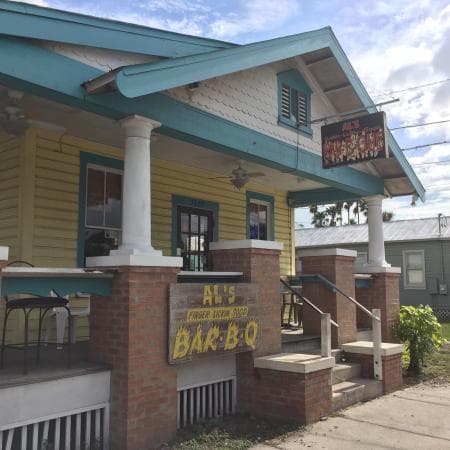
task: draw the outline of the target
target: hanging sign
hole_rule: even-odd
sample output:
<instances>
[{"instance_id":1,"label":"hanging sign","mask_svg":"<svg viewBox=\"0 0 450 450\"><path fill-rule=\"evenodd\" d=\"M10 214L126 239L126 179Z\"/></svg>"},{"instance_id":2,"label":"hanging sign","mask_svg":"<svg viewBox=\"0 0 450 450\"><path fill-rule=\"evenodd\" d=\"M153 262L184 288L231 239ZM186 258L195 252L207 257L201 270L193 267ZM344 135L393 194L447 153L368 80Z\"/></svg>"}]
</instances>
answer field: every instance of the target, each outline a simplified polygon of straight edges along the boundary
<instances>
[{"instance_id":1,"label":"hanging sign","mask_svg":"<svg viewBox=\"0 0 450 450\"><path fill-rule=\"evenodd\" d=\"M260 334L257 307L258 285L250 283L224 284L176 283L170 285L169 313L169 355L168 359L171 364L199 359L217 354L232 353L255 350Z\"/></svg>"},{"instance_id":2,"label":"hanging sign","mask_svg":"<svg viewBox=\"0 0 450 450\"><path fill-rule=\"evenodd\" d=\"M365 161L388 157L388 151L386 131L386 124L384 111L375 113L323 126L321 127L322 147L322 155L323 167L327 168L344 165L348 165L360 162Z\"/></svg>"}]
</instances>

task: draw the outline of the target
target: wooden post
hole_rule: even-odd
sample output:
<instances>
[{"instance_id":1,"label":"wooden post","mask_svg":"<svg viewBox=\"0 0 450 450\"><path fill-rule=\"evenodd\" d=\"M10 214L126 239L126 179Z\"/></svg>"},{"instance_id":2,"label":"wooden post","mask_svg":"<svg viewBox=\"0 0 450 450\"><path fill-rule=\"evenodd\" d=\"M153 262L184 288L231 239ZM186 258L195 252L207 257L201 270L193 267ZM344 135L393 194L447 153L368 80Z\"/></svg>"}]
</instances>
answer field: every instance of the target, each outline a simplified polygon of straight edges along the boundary
<instances>
[{"instance_id":1,"label":"wooden post","mask_svg":"<svg viewBox=\"0 0 450 450\"><path fill-rule=\"evenodd\" d=\"M374 378L380 381L383 379L382 365L381 350L382 337L381 336L381 314L380 309L373 309L372 312L378 319L372 317L373 341L373 349L374 371Z\"/></svg>"},{"instance_id":2,"label":"wooden post","mask_svg":"<svg viewBox=\"0 0 450 450\"><path fill-rule=\"evenodd\" d=\"M321 316L321 355L324 357L331 357L331 313L322 313Z\"/></svg>"}]
</instances>

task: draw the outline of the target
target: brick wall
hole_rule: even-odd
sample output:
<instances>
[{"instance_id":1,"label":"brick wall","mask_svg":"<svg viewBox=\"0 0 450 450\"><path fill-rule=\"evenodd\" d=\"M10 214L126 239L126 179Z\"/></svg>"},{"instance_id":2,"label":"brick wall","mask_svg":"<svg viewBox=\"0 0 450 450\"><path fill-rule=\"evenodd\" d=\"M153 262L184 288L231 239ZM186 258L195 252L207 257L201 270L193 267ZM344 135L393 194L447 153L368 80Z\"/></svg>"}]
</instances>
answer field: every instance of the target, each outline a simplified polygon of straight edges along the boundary
<instances>
[{"instance_id":1,"label":"brick wall","mask_svg":"<svg viewBox=\"0 0 450 450\"><path fill-rule=\"evenodd\" d=\"M366 287L362 288L355 288L356 300L370 311L374 308L372 301L372 294L371 287ZM356 312L357 316L357 329L372 328L372 321L371 317L358 308L357 308Z\"/></svg>"},{"instance_id":2,"label":"brick wall","mask_svg":"<svg viewBox=\"0 0 450 450\"><path fill-rule=\"evenodd\" d=\"M111 448L119 450L127 449L132 450L154 448L174 436L176 429L176 368L167 364L167 345L169 284L175 282L178 269L172 268L138 267L122 267L115 270L110 297L94 297L91 302L90 331L90 346L89 353L92 360L107 363L112 366L111 393Z\"/></svg>"},{"instance_id":3,"label":"brick wall","mask_svg":"<svg viewBox=\"0 0 450 450\"><path fill-rule=\"evenodd\" d=\"M384 393L389 393L401 388L403 384L402 367L402 353L386 356L382 356L383 387ZM374 378L373 356L364 354L346 353L347 361L361 364L361 377L366 378Z\"/></svg>"},{"instance_id":4,"label":"brick wall","mask_svg":"<svg viewBox=\"0 0 450 450\"><path fill-rule=\"evenodd\" d=\"M338 293L334 293L319 282L312 283L304 283L303 288L303 295L324 312L331 312L331 318L339 324L339 328L332 326L332 346L335 348L344 343L351 342L356 340L356 306L350 301L342 295ZM354 269L354 257L330 255L324 256L308 256L302 257L302 272L305 274L321 274L336 285L346 294L354 298L355 294ZM303 317L304 333L310 335L320 335L320 315L311 308L305 305L303 313Z\"/></svg>"},{"instance_id":5,"label":"brick wall","mask_svg":"<svg viewBox=\"0 0 450 450\"><path fill-rule=\"evenodd\" d=\"M238 372L240 376L239 391L239 410L254 415L270 419L309 424L329 414L332 406L331 369L326 369L306 374L288 372L266 369L254 369L251 359L251 353L240 354L238 360Z\"/></svg>"},{"instance_id":6,"label":"brick wall","mask_svg":"<svg viewBox=\"0 0 450 450\"><path fill-rule=\"evenodd\" d=\"M259 294L258 309L260 324L260 338L258 346L254 356L263 356L281 352L281 312L280 289L280 275L279 250L274 250L251 248L243 248L241 249L217 250L211 251L212 265L214 271L236 271L243 272L244 281L259 284Z\"/></svg>"}]
</instances>

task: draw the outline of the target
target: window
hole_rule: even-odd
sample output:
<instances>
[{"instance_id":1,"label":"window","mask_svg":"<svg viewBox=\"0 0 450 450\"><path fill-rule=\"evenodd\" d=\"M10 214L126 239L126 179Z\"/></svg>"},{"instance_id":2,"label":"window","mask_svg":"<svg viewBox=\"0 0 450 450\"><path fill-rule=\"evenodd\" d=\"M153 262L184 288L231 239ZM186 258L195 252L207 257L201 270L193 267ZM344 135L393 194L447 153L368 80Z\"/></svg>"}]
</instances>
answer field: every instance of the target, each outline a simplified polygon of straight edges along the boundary
<instances>
[{"instance_id":1,"label":"window","mask_svg":"<svg viewBox=\"0 0 450 450\"><path fill-rule=\"evenodd\" d=\"M273 208L274 202L273 197L262 194L250 192L247 192L247 236L249 239L264 240L274 240L274 206Z\"/></svg>"},{"instance_id":2,"label":"window","mask_svg":"<svg viewBox=\"0 0 450 450\"><path fill-rule=\"evenodd\" d=\"M310 122L311 112L311 95L312 91L298 71L294 70L290 70L278 74L278 85L279 107L278 119L279 124L288 126L297 129L303 133L308 135L312 135L312 131Z\"/></svg>"},{"instance_id":3,"label":"window","mask_svg":"<svg viewBox=\"0 0 450 450\"><path fill-rule=\"evenodd\" d=\"M99 256L105 256L109 254L110 250L118 248L121 240L122 216L122 161L102 157L85 153L80 153L80 213L78 255L78 266L84 266L86 257Z\"/></svg>"},{"instance_id":4,"label":"window","mask_svg":"<svg viewBox=\"0 0 450 450\"><path fill-rule=\"evenodd\" d=\"M405 289L425 289L426 285L425 278L425 269L424 250L412 250L410 251L403 251L404 285Z\"/></svg>"},{"instance_id":5,"label":"window","mask_svg":"<svg viewBox=\"0 0 450 450\"><path fill-rule=\"evenodd\" d=\"M209 252L209 246L210 242L218 240L218 228L219 204L214 202L174 195L172 197L172 255L182 256L183 260L183 270L194 271L205 271L210 269Z\"/></svg>"}]
</instances>

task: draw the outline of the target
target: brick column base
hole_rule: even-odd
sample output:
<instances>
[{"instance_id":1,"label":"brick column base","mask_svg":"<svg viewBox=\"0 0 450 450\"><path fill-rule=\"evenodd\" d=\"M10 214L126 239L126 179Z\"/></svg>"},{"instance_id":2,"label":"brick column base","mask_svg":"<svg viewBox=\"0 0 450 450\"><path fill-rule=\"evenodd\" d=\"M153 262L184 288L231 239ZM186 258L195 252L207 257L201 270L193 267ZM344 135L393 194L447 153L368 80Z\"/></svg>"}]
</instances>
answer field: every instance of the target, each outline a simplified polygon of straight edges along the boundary
<instances>
[{"instance_id":1,"label":"brick column base","mask_svg":"<svg viewBox=\"0 0 450 450\"><path fill-rule=\"evenodd\" d=\"M364 272L373 274L370 283L370 287L357 289L356 300L365 306L370 310L375 309L380 309L381 315L382 341L394 343L399 341L393 335L392 330L392 326L398 321L400 308L399 293L399 282L400 272L398 268L386 268L386 271L378 272ZM372 326L368 325L370 318L360 316L358 322L360 324Z\"/></svg>"},{"instance_id":2,"label":"brick column base","mask_svg":"<svg viewBox=\"0 0 450 450\"><path fill-rule=\"evenodd\" d=\"M108 297L94 297L91 302L89 354L91 360L110 364L112 368L111 389L111 450L142 450L156 447L173 437L176 433L177 387L177 369L167 363L168 300L169 292L169 283L176 283L177 268L139 267L120 267L113 270L112 294Z\"/></svg>"},{"instance_id":3,"label":"brick column base","mask_svg":"<svg viewBox=\"0 0 450 450\"><path fill-rule=\"evenodd\" d=\"M321 283L317 282L304 282L303 287L303 295L325 313L330 313L332 319L338 323L339 328L332 326L332 347L336 348L345 343L355 341L357 336L356 319L356 306L341 294L334 292ZM314 251L301 251L302 273L306 275L321 274L333 283L346 294L354 298L355 294L354 263L357 252L341 249L326 249ZM303 329L305 335L321 335L321 324L320 315L306 304L303 309Z\"/></svg>"},{"instance_id":4,"label":"brick column base","mask_svg":"<svg viewBox=\"0 0 450 450\"><path fill-rule=\"evenodd\" d=\"M382 356L383 390L385 394L401 389L403 384L402 367L402 353L386 356ZM361 377L366 378L374 378L373 355L346 353L347 359L349 362L353 362L361 364Z\"/></svg>"},{"instance_id":5,"label":"brick column base","mask_svg":"<svg viewBox=\"0 0 450 450\"><path fill-rule=\"evenodd\" d=\"M277 370L258 368L254 368L250 353L238 355L238 372L240 377L239 390L239 410L256 416L270 419L303 424L307 424L317 421L322 417L330 414L332 407L331 368L308 373L299 373Z\"/></svg>"}]
</instances>

